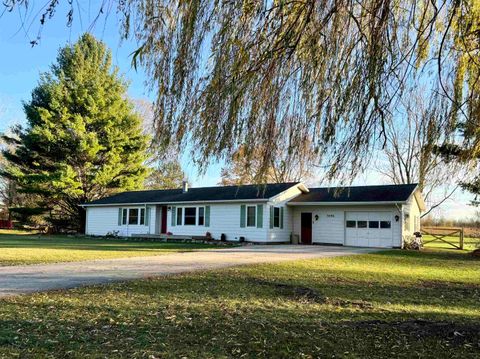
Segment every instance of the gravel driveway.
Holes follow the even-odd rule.
[[[223,268],[232,266],[259,263],[270,263],[291,260],[319,258],[368,253],[375,250],[370,249],[330,246],[257,245],[251,246],[178,253],[158,256],[142,257],[48,264],[0,267],[0,297],[50,290],[71,288],[88,285],[181,273],[203,270]]]

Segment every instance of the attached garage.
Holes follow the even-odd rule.
[[[393,230],[392,226],[393,216],[393,212],[383,211],[360,212],[350,211],[345,213],[345,245],[350,246],[373,247],[393,247]]]
[[[310,188],[310,192],[302,194],[291,200],[288,204],[293,210],[293,235],[297,235],[301,244],[334,244],[347,246],[389,248],[402,246],[404,237],[413,234],[417,227],[408,225],[412,215],[418,220],[420,214],[425,208],[421,195],[417,189],[417,185],[390,185],[335,188]]]

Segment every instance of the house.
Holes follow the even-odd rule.
[[[124,192],[84,204],[86,211],[86,234],[103,236],[110,232],[116,232],[122,236],[174,234],[185,236],[205,236],[208,231],[214,239],[224,238],[230,241],[245,241],[259,243],[285,243],[297,238],[304,244],[320,243],[367,247],[401,247],[404,237],[420,230],[420,213],[426,209],[422,197],[415,184],[324,188],[309,188],[302,183],[297,183],[191,188],[185,183],[182,189],[137,191]]]

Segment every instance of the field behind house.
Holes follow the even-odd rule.
[[[421,252],[393,250],[363,255],[249,266],[124,283],[8,298],[0,301],[0,357],[35,358],[39,357],[112,358],[120,357],[137,358],[224,358],[228,357],[309,358],[319,357],[352,358],[475,358],[480,356],[480,262],[465,251],[427,249]]]

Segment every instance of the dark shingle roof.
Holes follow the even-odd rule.
[[[418,184],[405,184],[403,185],[386,185],[364,186],[340,187],[309,188],[310,192],[302,194],[290,201],[290,203],[322,202],[326,203],[333,202],[343,202],[347,203],[352,202],[403,202],[407,200],[414,191]]]
[[[215,201],[250,200],[267,199],[273,197],[297,184],[295,181],[294,183],[286,183],[259,185],[227,186],[190,188],[187,192],[183,193],[182,189],[162,190],[152,190],[123,192],[115,195],[90,202],[84,205],[95,205],[141,203],[180,203],[178,202]]]

